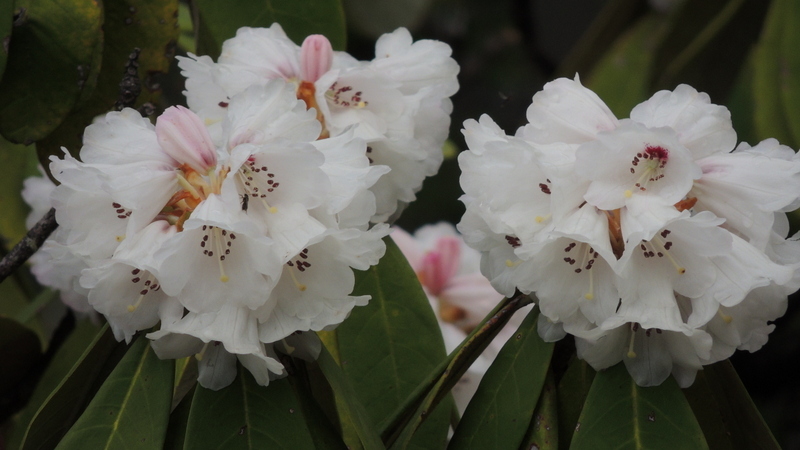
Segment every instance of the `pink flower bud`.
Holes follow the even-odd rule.
[[[164,152],[182,164],[186,164],[201,173],[205,173],[212,167],[216,165],[217,159],[214,144],[201,118],[185,107],[175,106],[166,109],[158,119],[155,127],[157,139]]]
[[[330,70],[332,64],[333,52],[331,44],[325,36],[321,35],[311,35],[306,38],[301,46],[300,65],[300,74],[303,81],[314,83],[325,73]]]
[[[433,295],[439,295],[444,289],[451,279],[458,271],[460,259],[460,243],[458,238],[450,236],[443,236],[438,239],[436,243],[436,248],[426,253],[421,262],[421,266],[418,270],[418,275],[423,285],[427,288],[429,293]]]

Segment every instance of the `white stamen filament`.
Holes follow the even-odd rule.
[[[683,274],[687,271],[683,266],[679,264],[671,254],[669,250],[667,250],[665,246],[658,237],[654,237],[650,242],[655,244],[662,250],[664,255],[668,258],[679,274]]]
[[[302,291],[301,292],[306,290],[307,286],[299,282],[296,277],[293,270],[290,269],[289,272],[292,279],[294,283],[298,290]]]
[[[211,342],[209,341],[202,347],[201,351],[194,355],[197,361],[202,361],[203,358],[206,351],[208,347]]]
[[[636,358],[636,354],[633,349],[634,345],[634,341],[635,335],[634,326],[632,323],[631,330],[631,337],[629,343],[628,351],[627,353],[627,357],[631,359]]]
[[[217,254],[217,260],[220,272],[220,282],[228,282],[229,278],[226,274],[224,269],[223,262],[222,258],[224,254],[223,252],[222,243],[221,243],[223,239],[220,232],[219,228],[214,227],[213,231],[214,233],[214,244]]]
[[[290,345],[286,340],[287,339],[283,339],[281,340],[285,347],[288,355],[291,356],[291,355],[296,349],[296,348]]]
[[[144,297],[144,295],[140,294],[136,302],[127,306],[127,311],[131,313],[135,311],[140,305]]]
[[[726,324],[730,324],[733,320],[733,317],[722,312],[720,308],[717,313],[720,317]]]

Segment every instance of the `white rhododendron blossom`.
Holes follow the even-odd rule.
[[[466,245],[452,224],[443,222],[438,224],[424,226],[411,235],[399,228],[394,228],[391,234],[392,238],[406,257],[419,280],[437,317],[448,353],[452,352],[466,337],[497,305],[503,298],[480,272],[480,253]],[[517,312],[462,377],[452,391],[459,410],[462,414],[476,390],[484,374],[507,340],[514,334],[532,305]]]
[[[443,158],[442,148],[448,132],[452,104],[449,98],[458,90],[458,64],[450,57],[451,49],[446,43],[427,40],[413,42],[410,34],[404,27],[380,37],[376,44],[376,58],[371,61],[358,61],[346,53],[333,51],[330,42],[322,35],[308,36],[300,47],[290,40],[278,23],[268,28],[240,28],[235,37],[224,42],[218,62],[206,56],[177,57],[187,79],[185,92],[188,104],[205,122],[216,140],[223,139],[223,123],[231,104],[230,99],[251,87],[264,85],[273,79],[282,79],[294,85],[297,95],[316,116],[321,125],[317,136],[336,138],[357,125],[352,131],[367,142],[365,153],[372,165],[384,165],[392,169],[371,186],[377,205],[371,221],[380,222],[398,214],[404,204],[413,201],[425,177],[436,174]]]
[[[463,132],[470,150],[459,155],[466,213],[459,226],[467,243],[482,253],[481,269],[498,291],[510,296],[517,290],[536,294],[541,311],[539,330],[544,340],[557,340],[569,333],[575,336],[578,355],[599,370],[623,361],[638,385],[658,385],[672,373],[681,386],[689,386],[702,366],[727,358],[738,348],[755,351],[764,344],[776,318],[786,310],[787,295],[798,289],[800,258],[796,240],[787,240],[788,226],[784,212],[797,208],[800,194],[800,160],[792,150],[770,139],[751,147],[744,143],[737,146],[729,112],[689,86],[681,85],[673,91],[661,91],[632,110],[629,119],[617,119],[599,97],[581,85],[578,78],[551,81],[535,96],[527,112],[528,123],[510,137],[487,116],[465,122]]]
[[[364,139],[348,129],[334,137],[318,140],[322,126],[315,112],[296,96],[296,86],[279,79],[251,86],[229,99],[215,137],[198,114],[184,107],[169,107],[153,124],[130,108],[101,117],[86,129],[79,162],[68,154],[51,162],[51,173],[61,183],[50,195],[60,227],[45,248],[53,260],[39,278],[44,282],[48,275],[59,289],[72,282],[91,307],[105,316],[118,339],[130,341],[135,333],[161,325],[148,335],[157,354],[164,359],[197,355],[200,384],[216,390],[226,386],[235,378],[237,359],[262,385],[286,373],[272,348],[312,359],[319,353],[319,342],[301,332],[329,329],[341,323],[356,305],[365,305],[369,297],[351,297],[354,281],[353,269],[366,270],[383,256],[388,225],[368,226],[376,210],[375,196],[369,189],[389,168],[369,163]]]

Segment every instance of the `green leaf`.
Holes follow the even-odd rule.
[[[593,68],[588,79],[586,86],[594,91],[609,107],[617,117],[628,117],[632,108],[648,98],[650,94],[649,82],[650,72],[654,57],[653,50],[667,29],[664,18],[660,15],[652,14],[642,18],[629,30],[621,36]],[[619,87],[625,85],[625,90]]]
[[[544,384],[553,350],[553,344],[542,341],[538,334],[536,324],[539,315],[537,308],[525,318],[513,337],[509,339],[483,377],[477,390],[469,404],[448,446],[455,449],[515,448],[519,447],[525,435]]]
[[[75,328],[56,353],[44,372],[26,406],[16,418],[14,431],[8,444],[8,448],[16,449],[21,448],[22,439],[32,419],[41,406],[55,389],[98,334],[99,327],[94,325],[89,319],[78,321]]]
[[[430,304],[413,271],[395,243],[387,238],[387,252],[377,265],[364,272],[357,271],[355,288],[352,295],[372,295],[368,306],[355,308],[348,319],[337,328],[338,348],[342,369],[351,382],[375,426],[391,415],[426,377],[447,357],[441,332]],[[444,444],[449,426],[449,411],[442,407],[430,417],[418,434],[416,444],[429,448]]]
[[[684,392],[705,434],[710,447],[714,449],[732,449],[739,450],[762,449],[776,450],[780,448],[737,375],[730,361],[726,360],[706,367],[698,373],[694,384]]]
[[[295,364],[291,371],[292,375],[287,378],[298,400],[312,439],[317,450],[347,450],[347,447],[333,425],[328,418],[314,395],[314,388],[305,364]],[[323,380],[319,379],[322,383],[327,384]],[[299,360],[291,360],[299,363]],[[330,397],[330,389],[327,393]]]
[[[73,110],[69,117],[49,135],[37,143],[37,152],[44,167],[49,167],[49,155],[61,157],[63,153],[61,148],[65,147],[76,157],[81,147],[83,132],[96,116],[112,110],[119,96],[119,84],[123,76],[130,55],[135,47],[141,50],[138,60],[138,74],[141,81],[142,91],[136,102],[137,107],[147,102],[158,104],[161,92],[161,83],[174,56],[179,31],[177,27],[178,0],[113,0],[105,3],[105,36],[102,54],[102,65],[93,94],[80,108]]]
[[[323,346],[317,362],[321,370],[336,396],[341,422],[348,423],[359,442],[347,442],[351,448],[360,443],[362,447],[370,450],[384,448],[383,444],[379,438],[364,406],[359,400],[359,396],[326,346]]]
[[[0,0],[0,44],[3,46],[0,46],[0,81],[1,79],[6,65],[7,57],[7,50],[11,35],[12,27],[13,12],[14,0]]]
[[[160,360],[152,349],[148,339],[139,337],[103,384],[84,412],[60,442],[57,449],[147,449],[162,449],[169,418],[174,371],[174,360]]]
[[[299,403],[286,379],[274,380],[266,387],[258,385],[247,369],[239,365],[237,378],[229,386],[218,391],[213,391],[198,385],[192,401],[184,448],[193,450],[216,449],[234,450],[243,449],[314,449],[314,445],[300,409]]]
[[[28,169],[31,157],[30,152],[26,151],[23,146],[12,144],[0,137],[0,212],[0,235],[8,239],[7,245],[11,246],[20,240],[26,233],[25,221],[29,208],[20,196],[23,186],[23,180],[30,174]]]
[[[643,388],[636,385],[623,363],[596,374],[569,448],[575,450],[594,449],[693,449],[708,448],[701,429],[681,391],[671,376],[659,386]]]
[[[557,450],[559,446],[558,398],[554,376],[551,369],[549,370],[538,402],[534,411],[533,417],[520,449]]]
[[[75,422],[108,375],[127,350],[127,346],[115,340],[107,324],[97,334],[95,338],[72,367],[67,375],[51,393],[36,413],[25,434],[21,449],[26,450],[53,449]]]
[[[32,0],[18,0],[14,12],[19,16],[14,27],[9,49],[6,70],[0,84],[0,98],[5,99],[0,105],[0,133],[10,141],[28,144],[44,137],[59,125],[80,99],[84,90],[92,90],[94,83],[92,76],[101,62],[98,41],[102,42],[102,4],[96,0],[55,0],[44,2]]]
[[[782,44],[785,26],[791,18],[786,18],[790,11],[792,0],[775,0],[771,4],[766,20],[763,31],[754,55],[754,88],[753,92],[755,107],[754,112],[756,129],[760,138],[772,137],[787,145],[792,145],[796,147],[798,143],[793,141],[792,127],[784,110],[782,97],[785,93],[784,86],[786,80],[783,75],[783,71],[788,69],[786,62],[786,56],[782,54]]]
[[[196,387],[196,383],[170,414],[164,445],[164,450],[184,450],[186,434],[192,401]]]
[[[436,407],[441,400],[448,396],[451,389],[509,320],[516,311],[532,302],[531,297],[524,295],[519,295],[511,299],[503,299],[447,358],[433,371],[428,376],[390,417],[381,424],[382,435],[387,443],[392,443],[392,448],[405,448],[420,426]]]
[[[197,8],[201,23],[199,28],[198,51],[208,54],[215,59],[219,56],[222,43],[226,40],[235,36],[236,30],[242,27],[269,27],[275,22],[279,23],[290,38],[299,44],[310,34],[323,34],[329,39],[335,50],[345,50],[346,34],[343,10],[339,0],[230,0],[223,2],[215,0],[194,0],[193,5]]]
[[[596,373],[585,361],[579,359],[573,354],[571,360],[557,387],[558,405],[558,424],[559,442],[563,448],[568,448],[590,389]]]
[[[30,391],[26,382],[30,380],[31,372],[40,361],[43,356],[41,350],[39,339],[35,332],[14,320],[0,316],[0,360],[2,364],[0,368],[0,423],[4,422],[7,417],[21,407]]]

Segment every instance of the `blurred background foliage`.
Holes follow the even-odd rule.
[[[298,0],[293,10],[274,12],[306,20],[309,32],[327,33],[338,50],[346,49],[358,59],[372,59],[375,38],[402,25],[409,28],[415,39],[436,39],[449,43],[460,66],[460,90],[453,98],[452,124],[446,159],[438,175],[427,180],[415,201],[396,223],[410,232],[422,225],[445,220],[457,224],[463,212],[456,154],[466,147],[460,131],[463,121],[486,113],[510,134],[526,122],[525,113],[533,94],[553,78],[578,75],[621,118],[656,91],[687,83],[710,95],[712,102],[728,106],[740,140],[752,144],[773,136],[796,150],[800,144],[800,2],[794,0],[492,0],[355,0],[330,1]],[[117,84],[132,46],[144,48],[138,64],[143,93],[136,106],[149,102],[159,109],[183,102],[181,76],[172,56],[192,52],[217,56],[223,38],[232,32],[220,24],[260,19],[252,11],[209,0],[196,0],[195,19],[204,13],[219,20],[210,20],[194,30],[192,9],[176,0],[125,1],[61,0],[44,3],[27,0],[0,0],[0,135],[0,205],[0,250],[4,253],[25,234],[23,219],[28,210],[17,195],[24,177],[36,173],[36,161],[61,152],[62,145],[75,154],[80,149],[80,134],[91,118],[110,109],[117,96]],[[800,359],[800,310],[794,297],[766,346],[757,353],[738,352],[731,361],[783,448],[800,448],[800,391],[792,362]],[[30,297],[44,305],[47,299],[24,273],[15,275],[14,283],[0,283],[0,361],[14,361],[16,373],[33,373],[55,351],[42,331],[44,318],[31,314]],[[347,23],[347,36],[337,34],[336,29],[313,29],[316,17],[336,18],[319,23]],[[9,52],[11,33],[26,34],[29,48]],[[0,404],[0,422],[20,406],[13,404],[15,396],[0,395],[11,404]],[[75,16],[60,24],[50,20],[56,7],[73,11]],[[83,331],[70,337],[88,342],[94,332]],[[6,316],[30,326],[16,332]],[[6,345],[5,339],[16,339],[17,347]],[[65,26],[79,33],[59,33]],[[24,151],[34,141],[37,152]]]

